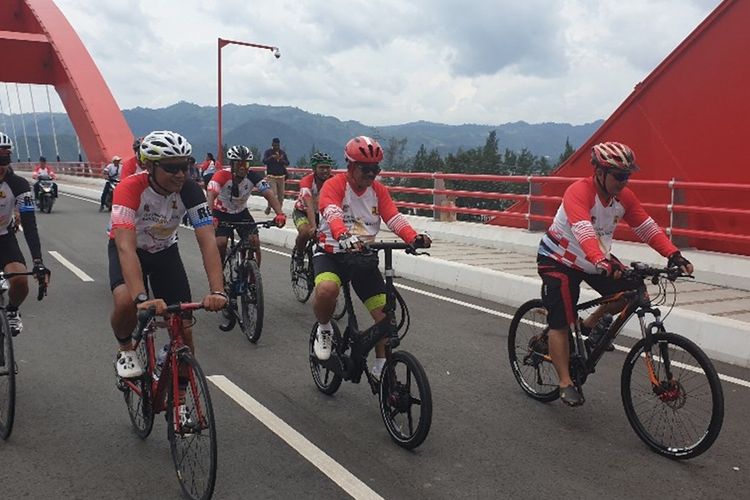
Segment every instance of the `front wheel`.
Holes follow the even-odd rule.
[[[332,363],[339,363],[337,352],[337,347],[341,339],[340,331],[336,323],[332,321],[334,340],[334,344],[332,351],[331,358],[324,362],[319,360],[314,352],[314,344],[317,334],[318,322],[313,325],[309,340],[309,362],[313,379],[319,391],[327,395],[332,395],[338,390],[342,382],[343,378],[340,372],[334,369]]]
[[[187,378],[187,387],[177,395],[176,401],[170,385],[167,409],[168,435],[174,465],[182,491],[189,499],[202,500],[211,498],[215,485],[217,466],[217,441],[214,415],[206,378],[197,361],[188,352],[180,355],[178,372]]]
[[[671,333],[658,333],[636,343],[625,359],[621,379],[621,396],[628,420],[639,438],[659,454],[676,459],[693,458],[708,450],[718,436],[722,426],[724,413],[724,401],[722,388],[716,371],[711,361],[699,347],[687,338]]]
[[[549,355],[548,341],[547,312],[541,299],[534,299],[522,304],[516,312],[511,322],[508,337],[508,351],[511,368],[515,378],[526,394],[535,399],[544,402],[555,401],[559,396],[558,377]]]
[[[243,323],[242,328],[243,332],[249,341],[256,344],[262,334],[264,307],[262,279],[258,265],[254,260],[247,260],[245,270],[245,283],[244,290],[240,298],[241,315]]]
[[[432,409],[432,401],[430,385],[426,374],[422,366],[415,356],[405,351],[393,351],[383,369],[380,387],[380,403],[381,415],[388,431],[394,441],[400,446],[407,449],[413,449],[423,443],[427,436],[431,427]]]
[[[149,374],[149,361],[147,351],[147,345],[146,341],[141,341],[137,347],[136,352],[139,359],[144,370],[144,375],[138,378],[129,381],[134,387],[127,385],[124,393],[124,397],[133,429],[137,436],[143,439],[148,437],[152,429],[154,421],[154,416],[151,401],[151,378]]]
[[[16,370],[13,351],[12,337],[7,319],[3,310],[0,310],[0,422],[0,439],[5,440],[11,435],[14,420],[15,404],[15,378]]]
[[[312,269],[311,252],[304,252],[300,261],[298,249],[295,246],[292,253],[290,265],[291,286],[296,299],[301,303],[305,303],[311,295],[314,288],[314,275]]]

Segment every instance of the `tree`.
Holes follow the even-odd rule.
[[[395,137],[390,137],[387,145],[384,150],[384,157],[382,165],[385,170],[391,170],[398,165],[402,166],[405,162],[404,153],[407,142],[407,138],[403,138],[399,139]]]
[[[569,137],[567,137],[563,153],[559,157],[557,162],[556,167],[560,165],[568,159],[575,151],[575,150],[570,143]]]

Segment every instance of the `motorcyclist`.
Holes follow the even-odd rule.
[[[52,167],[48,165],[44,156],[40,156],[38,164],[35,167],[32,173],[32,178],[36,181],[33,186],[35,199],[38,203],[39,198],[40,182],[48,178],[53,180],[56,179],[56,175]],[[58,189],[57,184],[53,182],[53,195],[56,199],[58,196]]]
[[[107,166],[102,169],[102,177],[106,179],[103,191],[101,197],[99,211],[103,211],[106,207],[106,203],[109,193],[113,190],[115,185],[119,182],[122,169],[120,164],[121,160],[120,156],[115,155]]]

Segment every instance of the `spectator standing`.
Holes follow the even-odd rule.
[[[266,167],[266,179],[272,190],[283,207],[285,186],[285,182],[287,175],[287,167],[289,163],[286,152],[280,148],[280,138],[272,138],[272,148],[265,151],[263,158],[263,162]],[[271,208],[270,203],[265,210],[266,215],[270,214]]]

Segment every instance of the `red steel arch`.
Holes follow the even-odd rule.
[[[123,156],[130,153],[133,135],[106,83],[87,50],[70,24],[52,0],[3,0],[0,10],[0,53],[5,54],[4,62],[0,66],[0,81],[23,83],[46,84],[54,86],[77,133],[83,149],[91,162],[106,162],[115,154]]]

